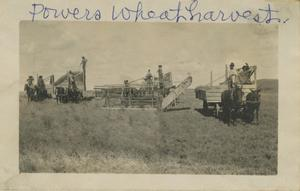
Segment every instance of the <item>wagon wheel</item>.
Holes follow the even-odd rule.
[[[203,110],[206,115],[208,112],[208,104],[206,100],[203,100]]]
[[[219,115],[220,107],[218,103],[216,103],[215,106],[215,117],[218,118],[219,118]]]

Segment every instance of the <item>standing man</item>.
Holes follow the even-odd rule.
[[[129,81],[128,80],[124,80],[124,88],[125,86],[124,91],[124,96],[127,97],[129,96],[129,92],[130,90],[129,85]]]
[[[147,87],[147,91],[149,95],[151,93],[152,81],[153,76],[152,75],[150,71],[150,69],[148,69],[148,71],[144,79],[146,81]]]
[[[130,96],[131,98],[130,91],[131,91],[130,88],[129,82],[128,80],[124,80],[124,85],[123,96],[126,97],[125,102],[125,107],[127,107],[131,101],[130,98],[131,100]]]
[[[158,68],[158,75],[159,85],[159,89],[160,89],[163,96],[164,96],[164,83],[163,76],[162,65],[159,65]]]
[[[232,62],[231,61],[230,68],[228,75],[228,81],[229,89],[235,88],[234,87],[236,82],[237,74],[237,73],[234,67],[235,67],[234,63]]]
[[[151,82],[153,77],[149,68],[147,73],[148,74],[146,74],[144,79],[146,82],[150,81]]]
[[[228,87],[231,92],[231,99],[233,99],[233,94],[236,86],[236,82],[237,74],[236,69],[233,67],[235,66],[233,62],[231,62],[230,67],[230,69],[228,75],[228,86],[230,87]]]
[[[47,97],[47,93],[45,84],[43,78],[44,77],[40,75],[38,78],[37,84],[38,90],[37,88],[38,92],[38,97],[39,99],[43,99]]]
[[[26,82],[24,90],[26,90],[26,87],[33,89],[34,89],[34,84],[33,83],[34,79],[33,76],[29,76],[27,80],[27,84]]]
[[[88,60],[83,56],[82,55],[82,59],[80,64],[82,67],[83,73],[83,77],[84,91],[86,91],[86,64]]]
[[[38,79],[37,85],[40,90],[45,90],[46,89],[45,84],[43,78],[44,77],[40,75]]]
[[[27,95],[28,101],[32,101],[34,99],[35,89],[33,82],[34,80],[33,76],[29,76],[27,80],[27,82],[24,87],[24,92],[25,90]]]
[[[70,70],[68,73],[68,88],[72,90],[76,90],[77,88],[75,81],[75,78],[72,72]]]

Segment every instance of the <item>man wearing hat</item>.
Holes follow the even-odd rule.
[[[144,79],[147,85],[147,92],[150,93],[151,92],[152,82],[153,77],[149,68],[148,71]]]
[[[127,97],[129,96],[129,92],[130,90],[129,85],[129,81],[128,80],[124,80],[124,87],[125,85],[124,92],[124,96]]]
[[[159,84],[159,88],[164,96],[164,85],[163,76],[162,65],[159,65],[158,68],[158,76]]]
[[[231,62],[230,67],[230,69],[228,73],[228,81],[229,89],[234,88],[234,86],[236,82],[237,73],[234,67],[235,66],[233,62]]]
[[[88,60],[83,56],[81,57],[82,59],[80,65],[81,65],[83,69],[84,69]]]
[[[34,79],[33,76],[29,76],[27,80],[27,83],[28,87],[33,88],[34,88],[34,84],[33,83]]]
[[[68,88],[73,90],[77,89],[77,88],[74,75],[71,70],[70,72],[69,70],[68,75]]]
[[[37,85],[39,89],[43,90],[46,89],[45,86],[44,79],[43,81],[43,76],[40,75],[38,79]]]
[[[24,91],[26,91],[28,99],[28,101],[33,100],[34,92],[35,87],[34,86],[33,82],[34,80],[33,76],[29,76],[27,80],[27,82],[24,87]]]
[[[39,99],[43,99],[47,97],[47,92],[45,84],[43,78],[44,77],[40,75],[38,78],[37,84],[38,90],[37,88],[38,97]]]
[[[149,68],[147,74],[146,74],[144,79],[146,82],[151,81],[152,81],[153,76],[152,75],[150,69]]]

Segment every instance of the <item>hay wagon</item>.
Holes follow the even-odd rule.
[[[203,112],[207,114],[207,113],[212,112],[214,116],[218,117],[219,115],[219,110],[220,112],[222,108],[221,105],[221,96],[223,91],[228,90],[228,84],[227,67],[226,65],[226,69],[224,77],[225,77],[225,81],[216,86],[212,86],[212,76],[211,78],[211,82],[209,86],[200,86],[195,89],[195,92],[196,98],[202,100],[203,104],[202,109],[203,107]],[[250,66],[249,70],[245,71],[244,72],[242,68],[237,69],[237,83],[236,81],[237,86],[241,88],[244,93],[242,100],[243,100],[243,104],[244,106],[246,102],[246,98],[247,94],[251,92],[251,90],[256,90],[257,88],[256,71],[257,67],[255,66]]]

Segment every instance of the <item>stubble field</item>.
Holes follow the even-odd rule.
[[[228,126],[221,121],[211,116],[205,116],[199,112],[203,102],[196,99],[193,90],[189,90],[179,99],[180,103],[173,109],[166,112],[161,112],[150,110],[116,110],[100,109],[104,102],[96,99],[75,104],[58,104],[53,100],[36,103],[27,103],[26,96],[20,95],[19,154],[20,172],[62,172],[85,173],[155,173],[208,174],[262,174],[272,175],[277,174],[277,146],[278,140],[277,113],[278,99],[277,91],[273,90],[262,91],[262,100],[259,125],[249,124],[238,121],[236,126]]]

